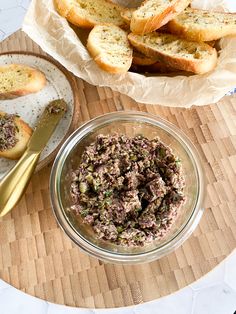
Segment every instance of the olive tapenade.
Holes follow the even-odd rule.
[[[4,151],[10,149],[14,147],[18,141],[16,134],[17,134],[18,130],[18,129],[14,121],[15,117],[15,115],[9,114],[3,114],[5,115],[0,115],[0,151]]]
[[[82,155],[79,167],[72,173],[71,192],[73,203],[71,209],[82,216],[83,222],[92,226],[98,237],[124,246],[142,246],[156,239],[160,239],[168,232],[176,217],[180,208],[185,201],[184,191],[185,181],[180,160],[173,154],[171,149],[157,138],[150,140],[140,135],[133,137],[115,134],[113,135],[98,135],[94,143],[86,147]]]

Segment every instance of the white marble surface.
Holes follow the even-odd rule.
[[[71,308],[49,303],[27,295],[17,290],[4,282],[0,279],[0,314],[88,314],[92,313],[101,314],[146,314],[144,313],[160,314],[236,314],[236,251],[234,251],[227,259],[206,276],[189,286],[169,296],[150,302],[140,305],[126,308],[98,310]],[[20,28],[24,15],[31,0],[0,0],[0,40],[2,40]],[[235,5],[235,0],[231,0],[233,5]]]

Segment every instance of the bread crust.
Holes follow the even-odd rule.
[[[15,123],[19,131],[16,135],[18,140],[15,146],[9,149],[2,151],[0,151],[0,157],[3,157],[8,159],[15,160],[19,159],[23,154],[26,149],[29,140],[33,132],[32,128],[25,122],[20,118],[15,116],[14,120],[14,124]],[[5,113],[4,112],[0,112],[0,116],[5,115]]]
[[[203,59],[190,60],[186,58],[177,57],[163,52],[159,50],[149,46],[141,41],[137,40],[137,35],[130,33],[128,37],[132,45],[138,50],[148,56],[153,57],[157,57],[159,61],[164,63],[167,65],[176,69],[194,73],[199,74],[203,74],[210,71],[216,67],[217,61],[217,50],[204,43],[200,43],[204,46],[205,51],[208,52],[208,57]]]
[[[169,22],[172,19],[178,14],[184,10],[189,4],[191,0],[177,0],[172,3],[164,10],[158,14],[151,17],[143,18],[139,18],[138,15],[139,9],[133,12],[130,25],[130,28],[133,33],[140,34],[144,34],[152,32],[158,29]],[[148,2],[153,0],[145,0],[140,7],[140,8],[143,6]]]
[[[219,39],[228,35],[232,35],[236,34],[236,24],[232,25],[226,24],[220,28],[217,23],[211,27],[206,28],[205,29],[203,25],[201,29],[201,23],[197,24],[193,21],[192,25],[185,24],[183,21],[182,23],[179,17],[170,21],[167,26],[169,31],[174,34],[187,39],[201,42],[204,41],[211,41]],[[235,17],[236,22],[236,13],[217,13],[211,12],[210,14],[213,16],[217,14],[221,14],[222,16],[229,17]],[[209,13],[208,11],[195,9],[191,9],[192,12],[196,13],[196,17],[199,14],[200,19],[202,16],[200,15],[205,12]]]
[[[69,0],[54,0],[54,4],[58,13],[62,16],[64,17],[71,23],[82,28],[91,29],[96,25],[101,24],[103,23],[99,23],[94,20],[87,18],[81,16],[76,8],[73,4],[73,1]],[[104,5],[111,5],[116,7],[118,11],[122,12],[124,8],[108,0],[102,0],[104,1]],[[115,23],[115,20],[113,24],[122,27],[127,27],[127,25],[125,21],[121,18],[121,19],[120,23]]]
[[[126,73],[129,69],[131,64],[131,62],[129,66],[123,67],[122,66],[118,67],[114,67],[106,63],[106,60],[101,56],[96,56],[94,55],[93,57],[95,62],[97,63],[99,67],[105,71],[110,73],[113,74],[117,74]]]
[[[16,71],[20,68],[22,71],[26,70],[30,73],[31,77],[29,81],[28,80],[24,86],[20,88],[15,90],[11,90],[7,92],[1,93],[0,91],[0,99],[2,100],[7,99],[11,99],[26,95],[31,93],[35,93],[41,90],[46,84],[46,78],[44,74],[40,71],[34,68],[29,67],[24,65],[15,64],[11,64],[9,65],[0,67],[0,73],[7,70],[7,68],[12,69]]]

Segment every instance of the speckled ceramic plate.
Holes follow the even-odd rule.
[[[74,114],[78,105],[75,92],[76,86],[75,79],[65,70],[57,62],[47,57],[35,54],[14,52],[0,55],[0,65],[4,65],[12,63],[26,64],[27,65],[38,69],[46,75],[47,83],[45,87],[39,92],[9,100],[0,100],[0,110],[12,114],[17,114],[33,128],[37,125],[38,118],[42,113],[46,105],[51,101],[58,98],[64,98],[68,105],[68,111],[60,122],[41,155],[37,170],[41,169],[45,165],[52,160],[55,155],[57,150],[69,133],[75,123]],[[0,177],[7,173],[16,162],[2,158],[0,158]]]

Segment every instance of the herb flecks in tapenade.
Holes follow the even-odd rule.
[[[180,160],[173,154],[171,149],[157,138],[150,140],[142,136],[129,137],[117,134],[110,136],[98,135],[94,143],[88,146],[83,153],[79,168],[72,173],[71,194],[74,204],[71,208],[81,215],[84,222],[92,226],[98,237],[126,246],[142,246],[156,239],[161,238],[168,232],[174,221],[181,206],[185,201],[185,197],[183,193],[185,183]]]
[[[5,115],[0,114],[0,151],[4,151],[13,148],[16,144],[18,142],[17,133],[19,131],[16,124],[15,123],[15,115],[9,114],[3,114]]]

